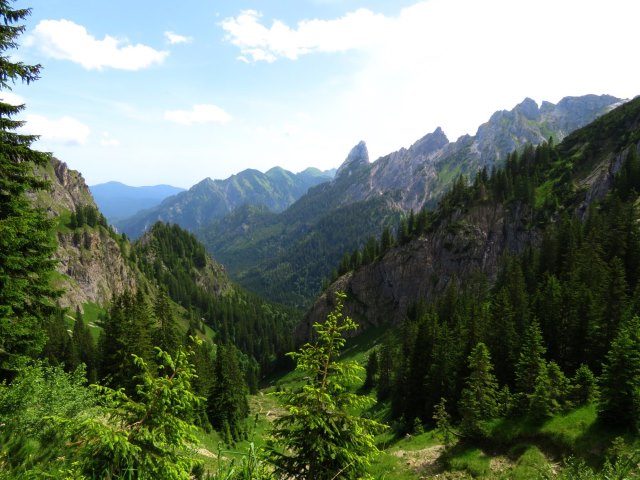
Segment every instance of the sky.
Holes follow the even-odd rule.
[[[113,180],[136,186],[166,184],[187,188],[207,177],[220,180],[249,167],[264,171],[277,165],[296,173],[310,166],[324,170],[338,167],[358,141],[366,141],[371,160],[408,146],[440,125],[452,142],[462,134],[473,134],[496,110],[511,109],[526,97],[555,103],[565,96],[608,94],[631,99],[640,93],[640,65],[638,61],[640,2],[635,0],[190,0],[16,0],[13,7],[32,8],[13,59],[43,66],[40,80],[0,93],[5,102],[26,103],[24,132],[41,135],[35,147],[49,152],[83,174],[89,186]]]

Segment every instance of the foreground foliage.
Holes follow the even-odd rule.
[[[193,448],[197,443],[196,428],[193,424],[194,413],[203,399],[192,393],[191,381],[194,377],[194,368],[189,359],[189,354],[181,347],[173,357],[157,348],[156,367],[150,367],[139,356],[134,359],[139,370],[135,378],[137,384],[135,394],[127,395],[123,390],[94,385],[90,389],[86,387],[83,370],[70,374],[57,367],[45,367],[38,365],[25,368],[11,384],[0,386],[0,478],[14,479],[18,478],[137,479],[189,479],[200,463],[194,456]]]
[[[75,372],[67,373],[60,367],[51,367],[39,363],[23,368],[10,385],[0,383],[0,479],[37,478],[64,478],[63,473],[68,470],[64,458],[68,453],[65,443],[68,439],[64,429],[60,427],[59,420],[63,419],[71,424],[81,422],[88,414],[95,412],[97,398],[87,387],[83,368],[79,368]]]
[[[77,447],[78,464],[81,472],[91,478],[172,479],[188,479],[196,462],[190,449],[197,441],[193,419],[201,399],[192,392],[191,383],[195,374],[187,352],[179,348],[174,358],[158,348],[156,362],[158,367],[151,369],[141,357],[133,357],[140,373],[134,377],[137,384],[135,395],[129,396],[121,389],[117,390],[100,386],[93,387],[100,396],[103,407],[100,416],[86,419],[76,427],[71,426],[73,442]]]

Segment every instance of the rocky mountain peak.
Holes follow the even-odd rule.
[[[339,177],[343,173],[352,171],[355,168],[365,165],[370,165],[369,156],[367,147],[365,141],[360,141],[357,145],[352,148],[348,155],[346,159],[339,168],[336,173],[336,177]]]
[[[516,106],[514,110],[520,113],[528,119],[535,120],[539,118],[540,111],[537,104],[532,98],[526,97],[521,103]]]
[[[214,187],[215,183],[210,177],[206,177],[206,178],[197,183],[193,186],[190,188],[194,190],[210,189]]]
[[[51,188],[47,195],[40,197],[38,206],[45,209],[52,215],[57,215],[66,210],[74,212],[79,207],[90,206],[95,208],[95,203],[82,175],[77,171],[69,169],[67,164],[53,157],[46,167],[40,169],[39,173],[43,178],[51,183]]]
[[[440,149],[449,143],[448,139],[441,127],[437,127],[433,132],[426,135],[414,143],[408,150],[414,155],[426,156]]]

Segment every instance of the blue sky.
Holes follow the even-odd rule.
[[[451,140],[465,133],[472,134],[495,110],[510,109],[526,97],[556,102],[564,96],[607,93],[628,99],[640,94],[637,24],[640,3],[635,0],[424,0],[308,0],[176,1],[154,0],[17,0],[16,6],[33,8],[16,57],[25,62],[43,64],[42,78],[29,86],[16,85],[12,92],[0,92],[7,101],[26,102],[26,131],[42,135],[36,147],[49,151],[82,173],[90,185],[115,180],[132,185],[170,184],[187,188],[206,177],[225,178],[248,167],[264,171],[277,165],[296,172],[310,166],[326,169],[339,166],[353,145],[366,140],[372,160],[412,143],[440,125]]]

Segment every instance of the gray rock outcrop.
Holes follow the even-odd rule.
[[[45,209],[50,216],[58,219],[57,238],[59,245],[54,257],[58,262],[56,269],[60,275],[56,278],[56,286],[65,292],[59,300],[62,307],[81,307],[86,303],[107,304],[114,294],[119,294],[137,287],[137,276],[128,264],[123,252],[129,246],[127,242],[118,242],[116,234],[103,227],[90,227],[86,226],[71,230],[62,224],[71,212],[75,212],[81,207],[89,206],[97,209],[87,185],[79,172],[69,169],[65,163],[53,158],[49,166],[40,170],[42,177],[49,181],[51,188],[49,192],[41,191],[32,196],[35,205]]]

